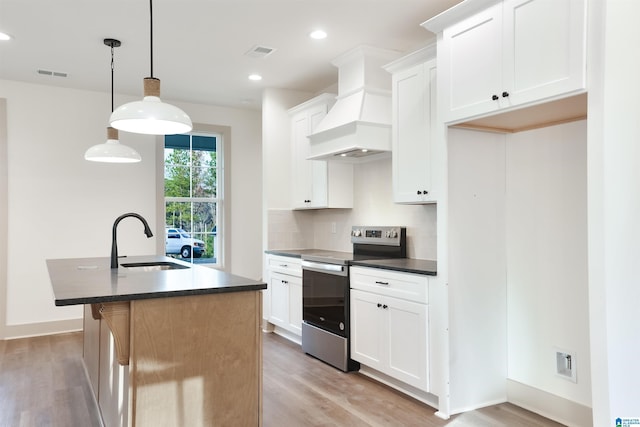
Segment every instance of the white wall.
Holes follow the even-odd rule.
[[[49,258],[109,256],[111,241],[111,227],[115,218],[125,212],[134,211],[143,215],[154,230],[157,224],[156,209],[155,151],[160,148],[152,136],[119,133],[121,142],[135,148],[143,157],[142,163],[126,165],[94,164],[83,159],[84,151],[91,145],[104,142],[109,111],[110,94],[27,84],[11,81],[0,81],[0,98],[7,98],[8,146],[8,232],[5,237],[8,247],[6,289],[6,335],[36,334],[48,330],[47,324],[74,325],[79,323],[63,323],[69,319],[79,319],[83,313],[80,307],[55,307],[45,262]],[[229,271],[254,278],[261,277],[261,243],[253,236],[261,234],[260,209],[260,113],[248,111],[186,104],[180,104],[195,122],[232,126],[233,131],[232,162],[231,166],[233,223],[229,235],[237,238],[231,249]],[[123,255],[155,253],[155,239],[146,239],[138,222],[129,218],[120,224],[118,231],[119,253]],[[254,194],[249,198],[245,180],[257,187]],[[118,101],[125,102],[133,99],[117,96]]]
[[[541,392],[540,396],[554,395],[587,407],[591,407],[591,394],[588,314],[586,196],[586,121],[581,121],[547,128],[507,135],[451,129],[448,136],[449,160],[449,276],[451,363],[451,411],[455,412],[507,398],[505,378]],[[573,351],[578,372],[578,382],[574,383],[556,376],[555,348]],[[535,394],[517,403],[555,415]]]
[[[623,47],[640,45],[640,28],[637,24],[637,18],[640,14],[640,2],[627,0],[590,0],[589,5],[590,14],[589,63],[588,178],[589,281],[592,372],[593,414],[595,426],[613,425],[616,417],[640,417],[640,367],[640,331],[638,319],[638,302],[640,298],[640,278],[637,267],[640,256],[640,165],[640,106],[640,81],[636,72],[640,67],[640,58]]]
[[[590,407],[591,401],[587,259],[586,168],[586,120],[563,125],[514,134],[507,137],[506,214],[507,281],[508,287],[508,378]],[[577,373],[577,384],[556,375],[556,348],[572,352]]]
[[[448,183],[449,205],[448,227],[449,263],[448,287],[449,291],[450,389],[450,412],[455,413],[506,401],[507,352],[507,327],[506,310],[507,296],[505,242],[505,140],[503,135],[454,129],[449,129],[447,138],[448,152]]]

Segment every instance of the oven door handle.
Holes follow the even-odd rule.
[[[309,270],[324,273],[343,276],[348,276],[348,266],[335,264],[321,263],[304,260],[302,260],[302,266],[303,270]]]

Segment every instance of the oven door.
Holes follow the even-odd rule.
[[[343,337],[348,337],[349,321],[348,313],[349,307],[349,278],[347,265],[327,264],[302,260],[303,284],[303,322]]]

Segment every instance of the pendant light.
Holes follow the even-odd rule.
[[[85,159],[91,161],[113,163],[133,163],[141,161],[141,156],[137,151],[130,147],[119,143],[118,136],[118,130],[108,126],[107,131],[107,142],[102,144],[95,145],[89,148],[85,153]],[[109,38],[104,40],[104,44],[111,48],[111,110],[113,113],[114,105],[114,48],[122,45],[119,40]]]
[[[110,125],[117,129],[128,132],[157,135],[166,135],[186,133],[192,130],[192,123],[188,115],[180,109],[172,105],[160,101],[160,80],[153,77],[153,23],[152,0],[149,3],[150,17],[150,77],[144,78],[144,97],[142,101],[137,101],[125,104],[119,107],[111,114]]]

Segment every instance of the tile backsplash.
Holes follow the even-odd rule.
[[[268,232],[268,249],[319,249],[352,252],[350,233],[352,225],[375,226],[407,226],[407,251],[410,258],[437,259],[437,230],[436,205],[402,205],[393,203],[391,171],[391,158],[354,165],[354,204],[352,209],[328,209],[295,211],[284,209],[269,209],[267,222]]]
[[[354,215],[353,211],[348,209],[296,211],[288,210],[268,210],[268,249],[321,249],[352,252],[352,245],[350,239],[351,225],[395,225],[407,227],[407,248],[408,256],[412,258],[436,259],[436,205],[427,205],[425,206],[411,206],[410,213],[403,222],[381,223],[372,223],[353,220]],[[334,223],[336,233],[332,232]]]

